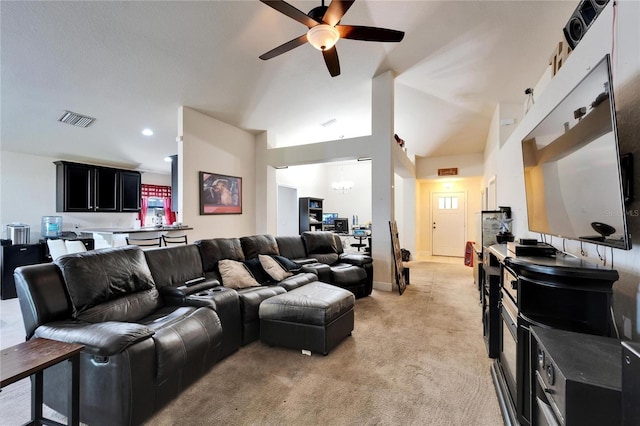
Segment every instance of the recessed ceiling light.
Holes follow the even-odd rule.
[[[151,130],[152,129],[146,128],[142,130],[142,134],[146,136],[151,136],[155,133]]]
[[[171,156],[166,156],[165,158],[164,156],[164,161],[167,162],[172,162],[172,160]]]

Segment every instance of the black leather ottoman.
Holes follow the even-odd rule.
[[[260,338],[263,343],[274,346],[279,346],[316,352],[320,352],[325,355],[346,337],[350,335],[354,327],[354,309],[355,297],[350,291],[328,284],[320,282],[314,282],[288,292],[265,300],[260,305],[259,311],[260,323]]]

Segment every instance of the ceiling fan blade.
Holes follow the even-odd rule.
[[[340,32],[340,37],[350,39],[366,41],[391,42],[400,42],[404,36],[404,32],[395,30],[382,28],[362,26],[340,25],[336,25],[335,28]]]
[[[340,66],[336,48],[334,45],[332,48],[323,50],[322,52],[325,62],[330,73],[332,77],[337,77],[340,73]]]
[[[332,0],[328,8],[323,17],[323,21],[329,25],[334,26],[341,20],[343,16],[353,4],[355,0],[348,0],[344,1],[338,0]]]
[[[320,23],[313,19],[303,12],[291,5],[282,0],[259,0],[263,3],[271,7],[289,17],[311,28],[319,24]]]
[[[306,33],[301,36],[283,44],[263,54],[259,58],[263,60],[267,60],[287,52],[307,42],[307,35]]]

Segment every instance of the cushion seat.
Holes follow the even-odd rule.
[[[354,314],[353,310],[355,298],[351,292],[323,282],[314,282],[284,294],[272,297],[262,302],[259,309],[260,321],[260,337],[262,342],[271,345],[288,347],[326,354],[353,331],[354,323]]]

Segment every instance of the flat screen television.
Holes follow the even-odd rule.
[[[606,55],[570,92],[522,141],[528,224],[530,231],[603,245],[627,250],[631,248],[631,240],[627,230],[621,166],[618,143],[614,98],[612,87],[609,55]]]
[[[323,213],[322,216],[322,221],[323,225],[334,225],[334,220],[339,217],[337,213]]]

